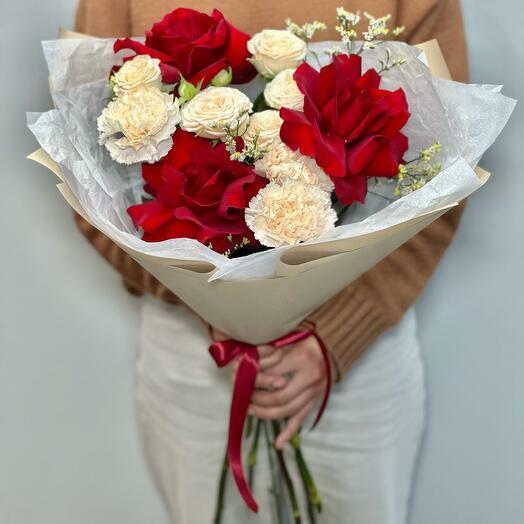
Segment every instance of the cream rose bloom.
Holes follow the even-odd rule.
[[[315,160],[304,156],[297,152],[292,151],[285,143],[278,139],[271,146],[263,158],[255,163],[255,169],[258,174],[267,178],[273,182],[280,183],[286,179],[290,179],[298,181],[304,184],[316,186],[326,192],[331,193],[334,189],[334,184],[326,173],[316,164]]]
[[[267,110],[255,113],[251,116],[248,127],[243,137],[244,141],[250,145],[254,144],[255,137],[257,137],[257,147],[265,149],[269,149],[269,147],[279,136],[281,126],[283,122],[278,111],[272,110]]]
[[[330,195],[315,186],[306,185],[291,179],[286,179],[280,184],[271,182],[264,188],[251,200],[245,214],[246,225],[253,231],[255,237],[263,246],[276,247],[287,245],[296,245],[300,242],[317,238],[335,227],[337,216],[332,208]]]
[[[259,73],[263,76],[268,78],[272,78],[281,71],[288,69],[295,68],[303,62],[307,54],[307,45],[303,40],[286,30],[277,30],[267,29],[256,34],[248,41],[247,45],[249,52],[253,55],[250,60]]]
[[[278,73],[272,81],[267,84],[264,90],[264,95],[267,105],[275,109],[279,109],[283,107],[299,111],[303,111],[304,100],[304,96],[299,90],[293,76],[296,69],[287,69]]]
[[[137,88],[141,86],[154,87],[160,88],[162,83],[162,77],[159,65],[161,60],[151,58],[149,55],[138,55],[133,59],[125,62],[119,71],[113,75],[114,85],[114,91],[116,95],[119,95]]]
[[[249,123],[249,114],[252,110],[252,104],[249,98],[237,89],[229,87],[208,87],[195,95],[192,99],[183,105],[181,112],[181,127],[187,131],[194,133],[198,136],[210,139],[224,139],[227,134],[224,128],[229,125],[235,132],[238,128],[238,134],[243,134]]]
[[[151,87],[141,87],[129,92],[125,92],[110,103],[104,110],[98,119],[98,127],[100,134],[100,144],[105,145],[114,160],[119,163],[127,164],[144,163],[155,163],[166,155],[170,150],[173,144],[172,135],[181,119],[177,100],[171,95]]]

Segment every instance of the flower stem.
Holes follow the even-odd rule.
[[[291,504],[292,516],[294,524],[300,524],[302,522],[297,498],[293,482],[286,464],[283,451],[275,448],[275,450],[279,464],[287,489]],[[280,425],[279,421],[273,420],[272,424],[274,436],[276,438],[280,432]]]
[[[272,482],[272,486],[270,490],[275,500],[276,509],[278,524],[283,524],[282,517],[282,504],[279,492],[278,479],[273,455],[274,451],[270,434],[269,422],[264,420],[263,426],[267,447],[268,459],[271,475]]]
[[[294,450],[297,464],[302,479],[308,502],[308,507],[311,524],[315,524],[316,520],[314,511],[316,510],[318,513],[322,513],[322,503],[316,486],[313,477],[302,452],[300,435],[298,433],[291,439],[290,443]]]
[[[258,445],[262,423],[262,419],[257,419],[255,425],[253,440],[251,448],[248,457],[248,484],[251,490],[253,489],[254,473],[255,468],[257,461],[257,457]]]
[[[253,426],[253,418],[255,418],[251,415],[249,415],[247,419],[246,426],[246,437],[249,438],[252,432]]]
[[[214,520],[214,524],[221,524],[222,518],[224,508],[224,504],[229,466],[228,454],[227,449],[224,458],[220,477],[216,508]]]

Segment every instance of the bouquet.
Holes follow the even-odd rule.
[[[301,324],[305,317],[419,231],[482,186],[489,176],[476,164],[504,127],[515,105],[497,86],[465,85],[451,81],[436,41],[415,48],[398,41],[404,28],[388,28],[389,16],[376,19],[365,12],[369,28],[361,35],[356,31],[362,15],[338,8],[336,16],[340,42],[311,42],[327,26],[317,21],[300,26],[288,20],[285,29],[266,29],[250,37],[228,22],[217,9],[210,15],[179,8],[153,26],[144,39],[95,39],[82,37],[43,42],[56,110],[28,116],[29,126],[43,148],[31,157],[53,170],[61,180],[58,189],[74,210],[109,237],[209,323],[232,338],[211,344],[210,352],[219,367],[240,359],[232,400],[228,449],[221,478],[216,522],[220,521],[225,482],[229,468],[248,507],[258,510],[250,489],[260,434],[278,433],[278,425],[246,417],[258,367],[257,345],[267,342],[280,347],[317,334],[314,327]],[[309,518],[313,522],[322,505],[296,436],[292,443],[309,502]],[[280,466],[296,523],[301,518],[283,454],[277,451],[274,466]],[[241,447],[245,432],[251,440],[248,477],[243,471]],[[330,385],[328,356],[321,340],[329,383],[316,421],[326,406]],[[276,504],[283,503],[274,485]]]

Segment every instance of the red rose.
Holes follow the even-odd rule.
[[[250,201],[268,181],[257,175],[253,167],[236,161],[232,161],[223,143],[213,146],[212,142],[179,129],[174,135],[174,145],[169,154],[156,164],[144,164],[142,170],[146,183],[145,190],[155,198],[151,201],[130,207],[128,212],[137,228],[141,227],[144,231],[143,240],[150,242],[156,242],[174,238],[193,238],[206,245],[210,244],[215,251],[223,253],[247,238],[254,244],[256,243],[251,232],[245,223],[244,212]]]
[[[398,173],[398,165],[408,147],[408,138],[400,132],[410,116],[404,92],[401,88],[395,92],[379,89],[381,77],[373,68],[361,75],[361,57],[357,55],[338,55],[333,58],[333,63],[324,67],[318,72],[307,64],[302,64],[294,74],[294,78],[305,99],[303,112],[282,108],[280,114],[284,121],[281,130],[281,139],[292,149],[314,158],[334,182],[336,194],[340,202],[346,205],[356,201],[363,203],[367,192],[367,177],[392,177]]]
[[[195,86],[202,79],[204,88],[218,72],[227,67],[232,67],[233,83],[246,83],[256,76],[255,68],[246,60],[251,56],[246,47],[250,36],[240,31],[226,21],[222,13],[215,9],[210,16],[191,9],[180,8],[167,15],[147,32],[145,45],[127,38],[119,40],[115,43],[115,52],[124,49],[130,49],[139,54],[147,54],[160,60],[164,82],[169,84],[178,82],[181,75]]]

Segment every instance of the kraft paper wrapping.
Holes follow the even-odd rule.
[[[41,118],[29,118],[30,126],[42,145],[51,151],[51,156],[42,149],[28,157],[45,166],[59,177],[58,189],[71,207],[85,219],[108,236],[206,321],[235,339],[255,344],[271,341],[294,329],[308,315],[381,260],[486,182],[490,174],[477,167],[472,177],[463,179],[458,174],[473,171],[479,151],[469,152],[471,158],[457,157],[445,174],[439,175],[424,188],[379,211],[363,221],[338,227],[331,237],[289,248],[282,248],[232,261],[223,261],[217,254],[199,252],[205,247],[195,245],[194,241],[168,241],[164,248],[148,245],[129,232],[122,232],[123,226],[116,227],[98,215],[81,200],[86,198],[79,190],[77,184],[79,177],[72,177],[73,165],[64,162],[65,172],[61,165],[62,149],[50,147],[42,128]],[[449,80],[449,72],[436,41],[432,41],[419,46],[425,54],[425,61],[435,76]],[[514,104],[506,100],[496,110],[505,112],[497,128],[486,141],[490,144],[508,119]],[[62,36],[81,36],[63,32]],[[193,249],[177,250],[182,245]],[[177,258],[175,253],[183,253],[183,257]],[[498,91],[492,88],[489,96]],[[487,95],[490,86],[484,86]],[[462,134],[467,126],[460,127]],[[44,122],[51,129],[57,129]]]

